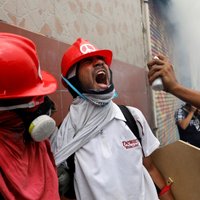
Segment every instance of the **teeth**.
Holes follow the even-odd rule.
[[[107,74],[103,71],[101,71],[97,72],[98,76],[100,74]]]

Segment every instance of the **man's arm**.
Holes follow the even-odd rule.
[[[174,95],[180,99],[193,105],[197,107],[198,108],[200,108],[200,92],[198,91],[192,90],[194,89],[189,89],[179,84],[174,90],[170,92],[170,93]]]
[[[196,108],[192,106],[190,111],[189,111],[187,115],[184,119],[180,120],[178,120],[177,124],[184,130],[187,128],[196,110]]]
[[[143,163],[145,167],[149,173],[155,185],[162,191],[162,189],[166,186],[166,182],[160,171],[159,171],[153,162],[150,156],[146,157],[144,157],[143,162]],[[174,200],[174,197],[171,191],[172,190],[168,190],[168,191],[161,195],[159,197],[160,200]]]
[[[148,76],[150,85],[156,78],[161,77],[163,82],[164,88],[165,91],[170,93],[182,100],[191,104],[197,107],[198,108],[200,108],[200,92],[195,90],[191,89],[185,87],[179,83],[177,81],[173,67],[166,57],[161,55],[156,56],[160,59],[154,59],[149,62],[148,63],[147,65],[149,69]]]

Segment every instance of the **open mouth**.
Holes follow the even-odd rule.
[[[108,86],[108,78],[107,74],[105,70],[99,70],[96,74],[95,79],[97,84],[102,88],[107,88]]]
[[[96,82],[102,84],[100,83],[107,84],[107,77],[105,72],[101,71],[97,73],[96,78]]]

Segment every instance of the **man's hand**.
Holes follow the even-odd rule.
[[[160,59],[154,59],[147,63],[149,70],[149,71],[148,75],[150,86],[154,80],[159,77],[161,77],[163,82],[164,87],[164,91],[173,93],[174,88],[180,84],[177,82],[173,68],[173,67],[166,57],[162,55],[160,55],[156,56]]]

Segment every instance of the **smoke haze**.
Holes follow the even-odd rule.
[[[171,0],[170,4],[170,8],[168,14],[171,23],[174,27],[175,31],[174,32],[175,58],[175,64],[176,72],[178,76],[180,81],[186,86],[199,90],[200,82],[200,1],[196,0]]]

